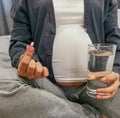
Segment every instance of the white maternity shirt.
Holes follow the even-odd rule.
[[[54,75],[57,82],[77,82],[84,81],[86,80],[87,62],[87,52],[88,48],[87,47],[91,42],[91,41],[84,27],[84,1],[82,0],[53,0],[54,10],[55,10],[56,28],[56,34],[54,43],[53,48],[53,52],[52,63]]]

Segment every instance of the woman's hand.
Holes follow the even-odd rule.
[[[22,55],[21,55],[19,64],[18,69],[18,75],[23,76],[21,77],[25,77],[29,79],[34,79],[45,78],[49,75],[48,70],[46,67],[42,66],[40,62],[36,62],[33,58],[32,60],[32,56],[34,52],[34,48],[32,47],[27,46],[26,52]]]
[[[106,88],[101,88],[97,89],[97,93],[98,93],[96,97],[98,99],[104,100],[107,99],[112,98],[116,93],[120,84],[119,78],[119,74],[114,72],[112,72],[112,73],[108,75],[101,79],[102,82],[104,82],[108,83],[109,86]]]

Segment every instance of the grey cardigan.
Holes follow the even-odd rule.
[[[31,41],[34,41],[35,52],[33,56],[33,58],[37,61],[39,61],[45,66],[49,69],[49,73],[50,73],[48,78],[54,83],[55,83],[55,81],[52,66],[52,54],[54,38],[56,33],[56,26],[55,21],[54,10],[52,0],[15,0],[12,7],[11,11],[11,15],[14,21],[13,30],[11,33],[11,39],[9,49],[9,54],[11,58],[12,62],[12,65],[17,68],[18,67],[19,59],[20,55],[24,53],[26,48],[25,49],[26,45],[30,44]],[[84,8],[85,13],[84,14],[85,26],[90,37],[93,43],[112,43],[117,44],[117,51],[113,70],[119,73],[120,73],[120,35],[117,22],[117,0],[84,0],[85,10]]]

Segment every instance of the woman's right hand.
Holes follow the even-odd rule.
[[[18,75],[24,77],[28,78],[29,79],[33,79],[46,78],[49,74],[48,69],[46,67],[42,66],[43,65],[39,62],[36,62],[33,58],[32,60],[32,56],[34,52],[34,46],[33,48],[30,44],[28,47],[27,45],[26,52],[22,55],[20,57],[20,61],[18,67]]]

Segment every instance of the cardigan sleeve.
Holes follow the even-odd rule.
[[[109,2],[109,6],[106,14],[107,14],[105,19],[104,22],[105,37],[106,43],[112,43],[117,45],[116,53],[115,58],[114,64],[113,67],[113,71],[114,71],[120,74],[120,29],[118,28],[117,13],[118,6],[117,5],[117,0],[110,0]]]
[[[26,0],[15,0],[11,9],[11,16],[13,20],[13,29],[11,33],[11,37],[9,49],[9,54],[12,62],[12,66],[16,67],[17,68],[19,63],[19,59],[21,55],[25,52],[26,48],[26,46],[30,44],[33,40],[31,34],[31,28],[29,18],[27,7]],[[37,54],[34,53],[33,58],[37,61],[39,61]]]

